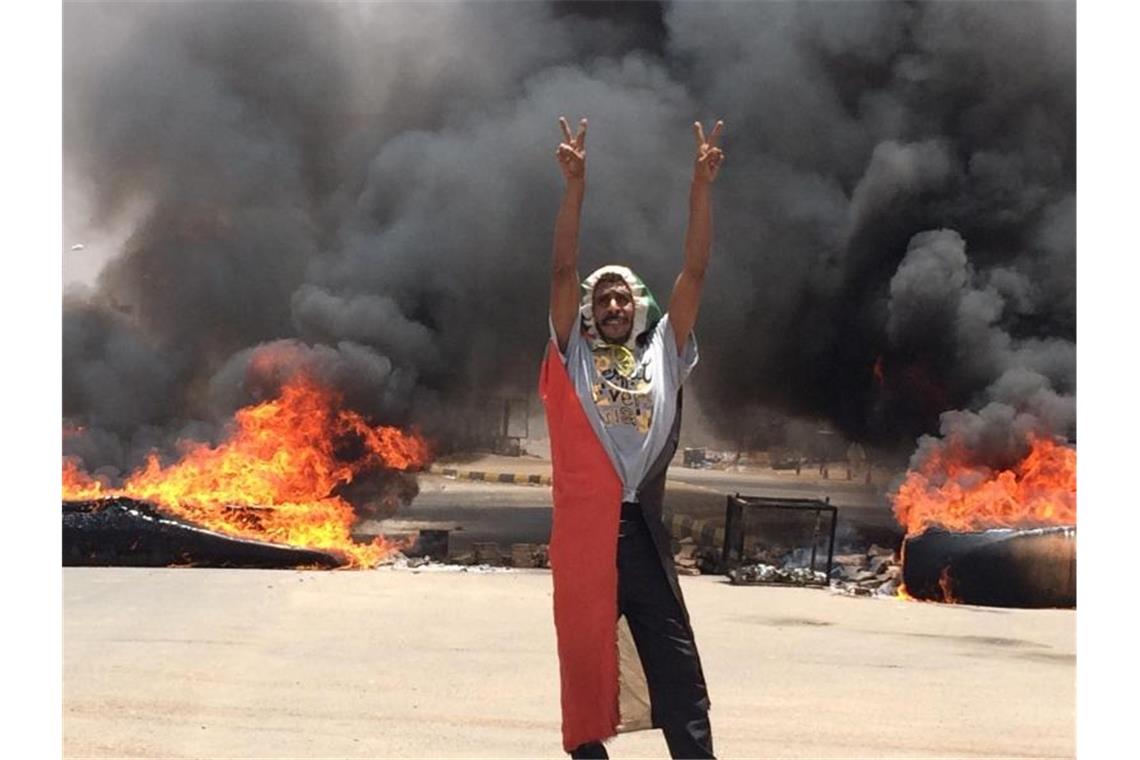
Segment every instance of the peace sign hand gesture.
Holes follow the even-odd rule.
[[[567,182],[574,180],[583,180],[585,171],[585,141],[587,125],[587,119],[581,119],[577,135],[572,135],[567,120],[560,116],[559,121],[565,139],[557,148],[556,155],[562,172]]]
[[[724,126],[723,121],[718,120],[708,138],[706,139],[703,128],[700,122],[694,122],[694,131],[697,143],[697,155],[694,170],[694,180],[709,183],[714,181],[724,158],[724,153],[717,145]]]

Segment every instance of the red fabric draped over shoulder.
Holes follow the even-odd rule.
[[[553,579],[553,608],[560,668],[563,747],[567,752],[585,742],[600,741],[615,735],[620,718],[617,631],[617,544],[622,488],[620,479],[588,419],[555,344],[551,340],[541,369],[539,391],[545,407],[551,445],[553,472],[553,521],[549,553]]]

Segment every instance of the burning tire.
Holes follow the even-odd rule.
[[[916,599],[1004,607],[1041,608],[1072,608],[1076,606],[1076,527],[1065,526],[1033,529],[994,529],[977,532],[950,532],[934,529],[907,538],[903,545],[903,579],[907,593]]]
[[[335,568],[344,564],[343,560],[327,552],[227,536],[160,514],[150,504],[125,498],[63,503],[62,557],[64,566],[114,566],[159,567],[174,565],[231,568]]]

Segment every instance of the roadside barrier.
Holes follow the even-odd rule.
[[[546,486],[552,485],[552,477],[548,474],[528,474],[497,472],[490,472],[478,470],[461,470],[456,468],[444,467],[433,464],[428,468],[428,472],[454,478],[475,481]]]

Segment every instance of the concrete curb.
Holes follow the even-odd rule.
[[[476,481],[514,484],[552,486],[552,476],[545,474],[527,474],[473,470],[462,470],[455,468],[444,467],[434,464],[429,466],[427,472],[455,478]]]

